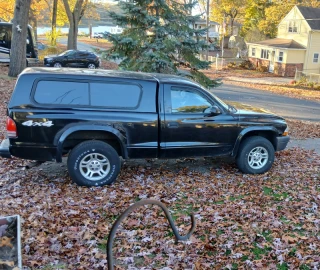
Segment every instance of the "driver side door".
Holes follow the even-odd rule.
[[[76,57],[77,53],[76,51],[70,51],[69,53],[64,56],[63,63],[64,61],[64,66],[69,67],[76,67],[77,65],[77,61]]]
[[[171,158],[199,156],[213,156],[231,153],[237,134],[237,121],[232,115],[227,112],[210,96],[200,89],[189,87],[185,87],[166,84],[164,87],[164,101],[165,107],[164,122],[162,126],[162,142],[160,145],[164,147],[161,150],[166,158]],[[210,108],[216,105],[221,113],[210,114]]]

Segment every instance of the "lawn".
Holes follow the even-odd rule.
[[[232,161],[225,160],[221,162],[211,158],[203,159],[153,160],[131,161],[125,162],[118,180],[111,186],[92,188],[79,187],[72,183],[67,173],[65,164],[46,163],[28,170],[25,169],[26,161],[16,159],[8,160],[0,158],[0,215],[22,215],[22,243],[23,265],[30,269],[106,269],[106,242],[109,231],[116,218],[129,206],[137,201],[150,198],[162,201],[169,209],[175,220],[181,235],[188,231],[190,224],[189,213],[194,212],[196,219],[196,229],[189,241],[175,243],[173,234],[162,212],[156,207],[143,207],[132,213],[119,229],[115,241],[113,251],[118,269],[188,269],[316,269],[320,267],[320,217],[319,213],[320,201],[320,158],[315,152],[294,148],[277,153],[275,162],[270,172],[262,175],[244,175],[239,172]],[[7,78],[7,67],[0,67],[0,138],[4,138],[5,120],[5,102],[9,99],[15,80]],[[308,137],[318,126],[313,123],[290,121],[291,129],[295,137]],[[299,125],[304,127],[296,131]]]
[[[252,78],[275,77],[279,77],[271,73],[262,73],[255,70],[237,69],[227,69],[217,72],[216,73],[214,69],[210,69],[203,72],[212,79],[221,79],[224,83],[235,85],[259,90],[272,92],[278,94],[294,98],[307,100],[320,101],[320,89],[313,89],[297,85],[269,85],[245,82],[237,81],[233,80],[229,80],[229,77]]]

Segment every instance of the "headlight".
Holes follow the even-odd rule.
[[[46,58],[47,61],[50,62],[54,59],[51,58]]]
[[[287,125],[287,127],[283,133],[282,136],[288,136],[289,132],[289,128]]]

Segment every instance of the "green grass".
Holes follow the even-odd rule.
[[[258,260],[262,259],[263,255],[265,255],[269,253],[272,249],[273,248],[268,247],[262,248],[258,247],[256,243],[255,246],[251,251],[252,252],[254,256],[254,260]]]
[[[312,269],[308,267],[308,266],[304,264],[300,266],[299,269],[302,270],[310,270]]]
[[[264,195],[274,197],[272,198],[276,201],[281,201],[286,199],[290,196],[289,193],[285,192],[276,192],[278,191],[271,188],[267,187],[264,187],[262,188]]]
[[[66,265],[62,264],[59,264],[55,265],[46,265],[41,268],[41,269],[46,270],[54,270],[63,269],[67,269]]]
[[[288,264],[284,262],[285,263],[280,264],[282,265],[278,264],[277,265],[277,269],[280,270],[285,270],[289,269],[289,268]]]

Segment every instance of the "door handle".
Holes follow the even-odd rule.
[[[178,128],[179,125],[178,122],[171,122],[167,124],[168,128]]]

